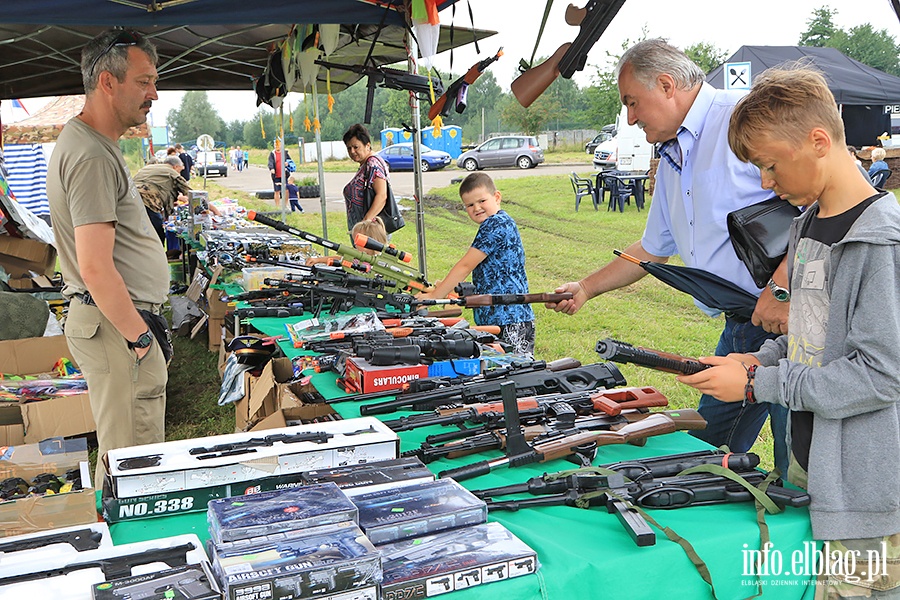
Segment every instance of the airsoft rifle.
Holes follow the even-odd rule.
[[[580,31],[573,42],[564,44],[548,59],[538,66],[525,70],[511,85],[511,90],[521,105],[526,108],[545,91],[559,75],[570,79],[575,72],[581,70],[585,67],[588,53],[624,4],[625,0],[589,0],[583,9],[570,4],[565,12],[565,20],[568,25],[580,25]]]
[[[671,373],[690,375],[706,369],[710,366],[699,362],[695,359],[634,346],[623,342],[607,338],[598,342],[596,346],[596,351],[602,359],[620,363],[632,363],[637,365]]]

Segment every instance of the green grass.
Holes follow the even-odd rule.
[[[610,337],[646,347],[693,357],[712,354],[724,323],[722,318],[710,319],[698,310],[690,298],[651,277],[646,277],[634,285],[602,295],[588,302],[575,316],[567,316],[536,306],[536,357],[549,360],[570,356],[586,364],[598,362],[594,349],[598,340]],[[647,215],[628,205],[625,213],[594,211],[588,202],[576,214],[571,186],[566,176],[537,176],[518,179],[498,180],[497,185],[503,196],[502,207],[516,220],[523,239],[531,292],[551,291],[563,282],[577,280],[613,259],[612,249],[621,249],[640,238]],[[216,406],[218,379],[215,367],[216,355],[206,351],[206,337],[199,342],[181,339],[170,372],[167,438],[174,439],[233,431],[233,408]],[[456,186],[431,191],[424,199],[429,281],[442,278],[465,252],[476,232],[476,226],[460,208]],[[620,366],[630,385],[655,387],[668,396],[671,408],[696,407],[700,395],[692,389],[676,383],[673,375],[630,365]],[[210,198],[228,196],[255,210],[271,210],[273,205],[209,182]],[[391,241],[400,249],[416,253],[415,218],[407,218],[408,226],[394,234]],[[321,235],[321,215],[289,213],[286,222],[296,227]],[[772,467],[771,432],[765,427],[753,451],[761,455],[763,466]],[[346,217],[341,211],[327,214],[329,237],[342,243]]]

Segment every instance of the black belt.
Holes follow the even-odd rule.
[[[89,292],[79,294],[78,293],[74,294],[74,297],[78,298],[83,304],[91,306],[97,306]]]
[[[159,314],[162,305],[137,301],[133,301],[135,308],[149,310],[155,314]],[[79,299],[83,304],[96,307],[97,305],[88,291],[84,293],[75,293],[73,296]]]

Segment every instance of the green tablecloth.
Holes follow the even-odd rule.
[[[658,531],[656,546],[637,548],[615,517],[601,508],[543,507],[522,510],[516,513],[494,512],[488,518],[501,523],[537,551],[541,565],[538,574],[455,592],[453,598],[466,599],[505,597],[520,600],[577,600],[599,598],[658,598],[703,599],[713,596],[681,548]],[[760,540],[755,511],[751,503],[649,511],[658,522],[686,538],[709,566],[719,599],[747,598],[756,594],[756,578],[744,572],[752,562],[746,551],[759,549]],[[807,509],[788,509],[779,514],[766,516],[772,545],[769,575],[762,578],[763,598],[800,598],[814,593],[808,576],[790,574],[793,558],[808,553],[812,538]],[[185,515],[121,522],[110,527],[116,544],[184,533],[195,533],[203,540],[208,539],[205,512]],[[643,448],[629,445],[600,447],[595,464],[708,449],[708,445],[683,432],[651,438]],[[511,469],[498,469],[490,474],[462,482],[470,490],[522,482],[527,478],[574,467],[570,462],[561,460]],[[429,435],[444,430],[437,426],[401,433],[401,451],[415,448]],[[331,372],[313,375],[313,382],[326,399],[342,396]],[[502,456],[498,451],[452,460],[442,460],[428,465],[434,473],[477,460]],[[284,319],[253,319],[253,326],[269,336],[284,331]],[[359,402],[341,402],[332,406],[346,418],[359,417]],[[289,357],[298,353],[287,343],[281,344]],[[385,420],[411,413],[386,414]]]

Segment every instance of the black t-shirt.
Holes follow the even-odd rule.
[[[828,254],[833,246],[844,238],[853,224],[866,209],[883,194],[879,193],[871,197],[842,213],[828,218],[813,217],[801,232],[798,247],[802,245],[809,247],[811,243],[820,245],[820,254]],[[791,450],[798,463],[804,470],[808,469],[809,456],[813,429],[813,413],[805,411],[791,411]],[[821,315],[823,332],[827,325],[827,314]],[[797,289],[798,300],[802,291]]]

